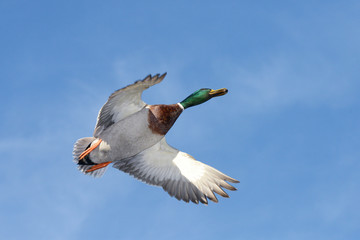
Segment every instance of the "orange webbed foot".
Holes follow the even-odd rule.
[[[112,162],[110,161],[106,162],[98,164],[97,164],[93,166],[89,169],[85,171],[87,173],[92,172],[101,168],[103,168],[107,166]]]

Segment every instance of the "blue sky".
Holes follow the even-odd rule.
[[[0,235],[5,239],[245,239],[360,239],[360,199],[360,126],[359,98],[360,56],[360,3],[356,1],[104,1],[14,1],[0,1],[1,52],[0,57],[1,100],[0,151],[2,158],[0,172]],[[146,185],[113,168],[109,168],[102,178],[94,179],[80,173],[72,161],[72,148],[76,139],[92,135],[98,111],[113,91],[151,74],[168,72],[164,82],[144,92],[143,99],[149,104],[178,102],[199,88],[229,88],[227,95],[186,111],[167,135],[169,144],[241,181],[236,192],[230,192],[231,199],[220,199],[219,203],[206,206],[184,203],[172,198],[160,188]]]

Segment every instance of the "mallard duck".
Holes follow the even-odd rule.
[[[149,75],[144,79],[114,92],[99,112],[93,136],[80,139],[75,143],[73,153],[74,161],[78,166],[79,170],[88,175],[99,177],[103,175],[108,165],[112,163],[113,167],[128,173],[138,179],[152,185],[160,186],[172,196],[182,201],[207,204],[209,199],[213,201],[218,202],[214,192],[224,197],[230,197],[222,188],[233,190],[237,189],[226,182],[237,183],[240,182],[207,165],[197,161],[191,156],[168,145],[165,138],[166,134],[183,111],[188,108],[205,102],[214,97],[225,95],[229,91],[224,88],[216,90],[205,88],[198,90],[179,103],[168,105],[161,104],[157,105],[149,105],[141,100],[142,92],[152,86],[161,82],[165,77],[166,73],[153,76]]]

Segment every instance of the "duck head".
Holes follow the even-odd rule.
[[[184,108],[185,109],[193,106],[198,105],[207,101],[214,97],[225,95],[228,91],[226,88],[222,88],[217,90],[215,90],[207,88],[203,88],[193,93],[181,102],[180,103]]]

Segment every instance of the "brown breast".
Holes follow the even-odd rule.
[[[149,126],[153,133],[163,135],[165,135],[173,125],[182,112],[184,110],[177,104],[165,105],[159,104],[161,105],[150,105],[149,108],[148,120]]]

